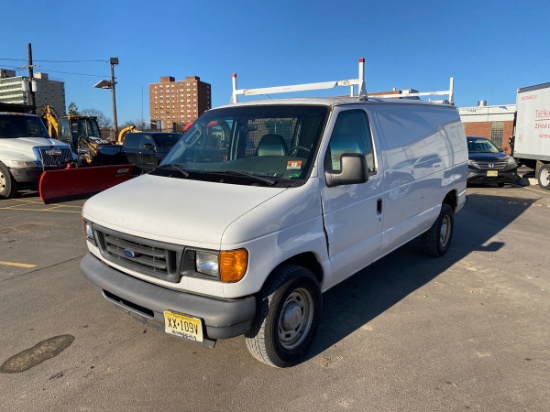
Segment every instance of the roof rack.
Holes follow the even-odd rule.
[[[448,100],[444,101],[446,104],[454,105],[454,79],[452,76],[450,79],[449,90],[438,91],[426,92],[411,92],[407,90],[402,90],[400,94],[388,94],[374,95],[369,97],[376,98],[407,98],[425,96],[448,96]],[[436,103],[440,101],[432,101]]]
[[[250,89],[237,89],[237,74],[232,73],[232,83],[233,91],[230,103],[237,103],[239,95],[247,96],[280,93],[329,89],[339,86],[350,86],[350,97],[357,97],[362,100],[366,100],[369,97],[365,86],[364,75],[364,68],[365,58],[359,58],[359,71],[357,79],[352,79],[323,82],[271,87]],[[412,92],[404,91],[400,94],[392,94],[371,96],[374,98],[404,98],[424,96],[436,96],[447,95],[449,104],[454,106],[454,80],[451,76],[449,90],[429,92]],[[357,93],[355,93],[354,85],[358,87]]]
[[[231,103],[238,103],[238,95],[245,95],[245,96],[266,94],[281,93],[327,89],[333,88],[339,86],[351,86],[350,96],[366,97],[367,95],[364,79],[364,58],[359,58],[359,77],[356,79],[342,80],[302,84],[251,89],[237,89],[237,76],[234,72],[232,75],[233,87],[233,93],[231,99]],[[358,86],[358,90],[357,94],[354,93],[354,86]]]

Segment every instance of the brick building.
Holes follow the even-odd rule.
[[[174,77],[166,76],[160,77],[160,83],[149,84],[150,112],[151,123],[156,124],[157,129],[168,131],[176,130],[181,131],[186,124],[195,120],[205,111],[211,108],[211,85],[201,81],[199,76],[188,76],[182,81],[175,81]]]
[[[466,135],[484,137],[489,139],[498,147],[503,148],[505,152],[510,153],[509,139],[513,132],[513,125],[516,108],[516,104],[510,105],[488,106],[482,100],[479,105],[474,107],[467,107],[457,108],[464,126]]]

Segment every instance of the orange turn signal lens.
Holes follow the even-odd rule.
[[[248,253],[246,249],[237,249],[239,250],[221,251],[219,255],[219,261],[220,281],[227,283],[234,283],[240,281],[244,276],[247,270],[248,258]]]

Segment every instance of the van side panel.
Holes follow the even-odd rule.
[[[455,109],[444,106],[392,104],[373,107],[372,114],[376,130],[384,147],[382,154],[382,162],[384,166],[384,207],[382,231],[382,253],[386,254],[429,229],[439,214],[442,201],[449,191],[464,192],[467,160],[467,151],[466,140],[459,116]]]

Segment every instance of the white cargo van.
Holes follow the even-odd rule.
[[[464,130],[457,111],[451,106],[406,99],[372,99],[360,96],[350,97],[266,100],[233,104],[208,111],[195,122],[156,170],[103,192],[88,200],[82,210],[89,252],[80,263],[84,274],[107,300],[147,324],[174,335],[213,346],[216,340],[245,334],[248,349],[259,361],[282,368],[297,363],[308,349],[318,329],[322,304],[322,293],[416,237],[422,236],[428,254],[441,257],[449,248],[453,231],[453,216],[465,203],[468,152]]]

